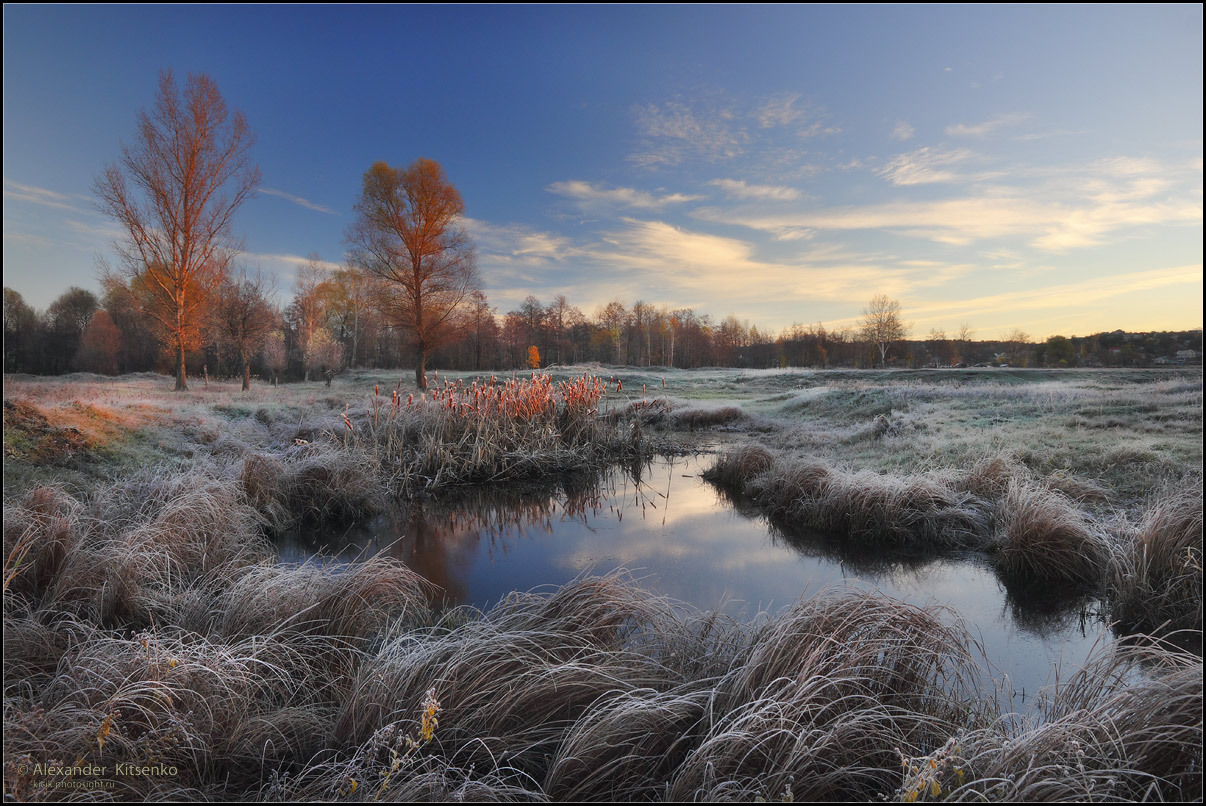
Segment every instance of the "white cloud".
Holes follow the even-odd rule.
[[[950,166],[965,162],[975,155],[968,149],[943,150],[925,147],[915,151],[897,156],[877,173],[895,185],[910,185],[958,181],[962,179],[961,175],[950,170]]]
[[[677,193],[656,196],[651,193],[631,188],[622,188],[604,189],[583,181],[572,180],[555,182],[547,188],[549,192],[572,199],[588,205],[600,204],[613,205],[643,209],[657,209],[669,204],[682,203],[697,200],[703,197]]]
[[[804,111],[793,107],[799,99],[799,94],[792,94],[780,96],[765,103],[756,113],[756,118],[762,128],[769,128],[787,125],[804,116]]]
[[[706,221],[747,226],[783,238],[800,231],[882,230],[947,244],[964,245],[989,239],[1016,238],[1042,250],[1056,252],[1098,244],[1127,228],[1152,225],[1200,226],[1202,218],[1201,192],[1176,194],[1172,171],[1153,161],[1118,158],[1065,170],[1039,184],[1025,187],[983,187],[975,194],[928,201],[893,201],[876,204],[796,210],[768,209],[752,205],[728,210],[712,207],[695,210],[691,216]],[[942,166],[969,158],[960,152],[935,152],[925,148],[890,162],[880,173],[898,185],[992,177],[989,173],[960,177]]]
[[[3,233],[4,240],[12,242],[31,246],[46,247],[56,246],[55,242],[39,236],[23,233],[7,231]]]
[[[731,99],[718,92],[688,101],[678,100],[632,107],[640,142],[637,150],[628,160],[643,168],[653,169],[680,165],[690,160],[714,163],[751,155],[764,164],[778,152],[790,151],[800,139],[840,133],[841,127],[827,123],[826,110],[802,104],[799,94],[785,94],[754,100]]]
[[[1030,133],[1016,136],[1014,139],[1020,141],[1036,141],[1055,137],[1083,135],[1087,133],[1085,130],[1052,130],[1054,131]]]
[[[260,188],[257,192],[269,195],[279,197],[305,208],[329,214],[337,214],[332,209],[309,201],[309,200],[272,188]]]
[[[243,252],[238,255],[239,260],[259,268],[264,268],[270,272],[278,274],[291,281],[296,278],[298,268],[310,262],[311,257],[288,253],[265,253]],[[339,271],[344,267],[340,264],[319,259],[315,262],[322,269],[329,272]]]
[[[741,154],[750,140],[748,133],[735,120],[735,114],[729,109],[698,111],[683,103],[674,101],[659,106],[652,104],[633,108],[638,130],[644,139],[642,150],[629,159],[642,167],[674,166],[689,158],[697,158],[709,161],[729,159]]]
[[[707,183],[720,188],[733,197],[744,199],[757,199],[783,201],[799,199],[802,195],[798,190],[790,187],[769,185],[751,185],[743,180],[725,179],[715,179]]]
[[[906,141],[910,139],[914,136],[915,128],[905,121],[898,121],[895,125],[890,135],[890,138],[901,141]]]
[[[43,206],[78,212],[83,212],[75,200],[87,200],[87,197],[71,194],[64,194],[39,187],[24,185],[5,178],[3,194],[5,198],[37,204]]]
[[[1017,124],[1027,119],[1027,115],[1015,115],[1003,115],[987,121],[974,124],[959,123],[947,127],[945,131],[948,136],[984,136],[999,128]]]

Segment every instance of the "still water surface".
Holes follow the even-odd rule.
[[[851,550],[838,536],[779,528],[741,501],[735,501],[699,477],[715,461],[712,455],[658,459],[637,469],[616,469],[595,480],[563,479],[551,484],[479,488],[334,532],[299,531],[287,536],[279,543],[282,562],[303,562],[319,556],[341,563],[381,554],[397,558],[440,588],[444,602],[487,609],[512,591],[563,584],[581,575],[625,569],[651,590],[706,610],[721,608],[750,615],[787,606],[801,597],[830,589],[876,590],[911,603],[948,605],[984,648],[993,678],[1009,677],[1016,708],[1049,681],[1057,664],[1062,680],[1084,661],[1094,643],[1112,640],[1096,613],[1101,602],[1052,590],[1042,596],[1007,589],[980,557]]]

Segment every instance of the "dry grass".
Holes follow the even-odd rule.
[[[869,800],[906,789],[899,758],[926,758],[958,735],[962,784],[943,783],[951,798],[1200,797],[1201,752],[1201,661],[1160,646],[1107,656],[1056,690],[1036,719],[1004,718],[992,693],[977,689],[976,646],[947,615],[872,595],[819,596],[752,622],[729,622],[662,601],[623,578],[584,579],[545,594],[516,594],[486,614],[459,610],[431,624],[417,580],[397,564],[374,560],[356,568],[250,566],[227,577],[198,579],[206,607],[196,610],[185,591],[154,623],[141,629],[113,628],[5,596],[5,787],[17,798],[31,797],[34,778],[18,773],[18,762],[53,759],[174,765],[178,775],[123,778],[117,797],[400,800],[424,797],[492,799],[714,799],[795,798]]]
[[[1128,629],[1137,631],[1192,630],[1200,632],[1202,627],[1203,533],[1203,498],[1201,477],[1191,477],[1181,486],[1160,497],[1144,516],[1137,529],[1130,532],[1115,552],[1110,569],[1108,584],[1114,616]]]
[[[602,414],[607,387],[599,377],[585,376],[555,383],[549,375],[533,374],[531,378],[468,384],[446,380],[427,397],[404,394],[397,389],[387,398],[377,390],[367,409],[344,413],[345,444],[373,459],[389,479],[393,489],[404,494],[431,492],[445,487],[489,481],[506,481],[591,469],[639,455],[646,450],[640,418],[617,411]]]
[[[903,479],[866,471],[846,472],[815,460],[789,458],[754,445],[724,454],[703,477],[751,496],[769,515],[820,530],[838,532],[855,541],[942,546],[982,546],[987,536],[989,521],[984,502],[972,494],[952,488],[941,475]]]
[[[1068,583],[1089,588],[1099,588],[1109,553],[1109,542],[1105,536],[1094,531],[1069,499],[1055,491],[1017,481],[1009,481],[1000,504],[1001,515],[994,562],[998,570],[1005,576],[1017,581]]]
[[[177,397],[148,391],[161,379],[100,380],[78,377],[60,383],[17,381],[17,392],[38,399],[50,428],[58,413],[114,424],[138,459],[187,458],[188,466],[164,466],[102,485],[5,487],[4,792],[18,801],[44,796],[22,762],[172,763],[177,776],[125,776],[114,791],[60,796],[182,800],[872,799],[916,796],[960,800],[1200,800],[1202,796],[1202,671],[1199,657],[1159,643],[1117,646],[1042,696],[1043,706],[1030,718],[1004,713],[995,691],[981,689],[975,643],[947,614],[870,595],[815,597],[780,613],[738,621],[664,602],[622,578],[586,579],[540,594],[515,594],[489,612],[430,613],[424,584],[397,562],[278,567],[263,534],[307,518],[338,518],[380,507],[387,476],[412,491],[493,476],[512,478],[633,454],[641,417],[586,408],[569,418],[552,382],[532,386],[515,398],[531,405],[486,417],[464,410],[466,386],[406,409],[404,394],[387,432],[380,407],[345,408],[364,388],[256,390],[232,403],[232,386]],[[721,458],[712,478],[756,496],[762,509],[842,530],[859,543],[981,548],[996,536],[1002,561],[1030,580],[1099,580],[1116,615],[1134,629],[1201,628],[1201,496],[1198,478],[1153,499],[1151,486],[1196,456],[1166,435],[1200,430],[1200,387],[1172,381],[1153,391],[1171,410],[1145,410],[1153,390],[1075,384],[953,388],[915,382],[885,391],[862,375],[836,376],[839,395],[788,393],[793,411],[831,418],[776,432],[787,454],[751,446]],[[1104,446],[1143,416],[1144,437],[1124,442],[1135,467],[1110,466],[1124,453]],[[713,398],[779,382],[780,375],[746,373]],[[1089,425],[1060,443],[1053,415],[1071,412]],[[439,701],[438,723],[424,739],[424,704],[430,690]],[[480,443],[497,435],[514,441],[496,454]],[[1099,551],[1111,528],[1116,540],[1109,553]],[[812,376],[783,374],[794,385]]]
[[[1159,801],[1190,802],[1202,800],[1202,668],[1201,659],[1156,645],[1121,644],[1097,657],[1065,683],[1046,693],[1041,711],[1031,718],[1001,720],[989,728],[961,735],[941,794],[945,800],[1034,802],[1049,801]]]

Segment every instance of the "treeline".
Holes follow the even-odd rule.
[[[670,309],[639,301],[629,305],[615,300],[588,315],[560,294],[547,303],[530,295],[517,309],[500,314],[478,290],[461,312],[455,339],[432,353],[432,367],[461,370],[504,370],[585,362],[686,368],[869,367],[878,365],[876,345],[860,330],[796,324],[776,334],[730,316],[718,321],[692,309]],[[209,298],[205,320],[187,357],[189,374],[291,380],[326,379],[348,367],[409,368],[414,359],[403,335],[384,314],[387,290],[368,274],[351,268],[329,271],[314,257],[299,271],[291,302],[282,308],[275,303],[273,285],[261,275],[234,274]],[[173,356],[162,348],[154,318],[140,306],[136,292],[111,276],[100,295],[78,287],[69,288],[43,312],[33,310],[14,289],[3,289],[4,371],[51,375],[81,370],[111,375],[142,371],[172,372]],[[893,346],[887,366],[908,367],[975,365],[1048,366],[1133,366],[1201,362],[1202,331],[1129,334],[1117,331],[1084,337],[1055,336],[1037,344],[1018,331],[1003,340],[975,340],[966,328],[956,339],[934,330],[928,339],[902,340]]]

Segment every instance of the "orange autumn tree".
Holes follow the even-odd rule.
[[[416,385],[421,389],[427,389],[426,362],[432,352],[456,336],[457,312],[463,308],[478,285],[474,247],[461,225],[465,202],[436,161],[420,158],[405,168],[395,168],[378,161],[364,175],[362,193],[355,206],[356,219],[347,232],[351,262],[383,281],[382,307],[407,338],[416,355]]]
[[[208,311],[210,295],[225,278],[227,267],[240,246],[232,238],[232,214],[257,190],[262,177],[248,155],[255,139],[242,113],[230,114],[214,82],[205,75],[190,75],[182,96],[169,70],[161,73],[154,109],[140,111],[134,144],[123,147],[120,165],[109,165],[94,184],[99,209],[116,220],[125,235],[114,247],[140,307],[154,320],[161,343],[176,356],[176,390],[187,390],[185,354],[198,345]]]
[[[541,357],[537,346],[533,345],[528,348],[528,356],[527,363],[529,368],[534,369],[540,368],[541,364]]]

